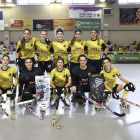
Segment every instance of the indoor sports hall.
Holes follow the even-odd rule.
[[[112,95],[108,100],[108,104],[102,104],[100,110],[97,110],[94,105],[87,100],[84,105],[78,105],[78,103],[70,102],[70,106],[65,106],[63,102],[59,98],[58,112],[57,110],[55,124],[52,125],[56,110],[56,106],[52,107],[50,101],[48,106],[42,119],[36,118],[42,115],[37,102],[37,98],[34,99],[34,106],[29,107],[30,111],[23,105],[18,105],[19,93],[19,84],[15,87],[17,88],[15,96],[15,107],[11,109],[11,102],[5,93],[1,95],[4,99],[5,103],[0,102],[0,140],[46,140],[92,140],[90,139],[99,140],[139,140],[140,138],[139,132],[140,124],[140,38],[139,40],[140,32],[140,15],[139,17],[140,9],[140,0],[0,0],[0,68],[0,90],[2,90],[2,79],[4,75],[1,72],[2,70],[5,71],[10,67],[16,68],[18,77],[23,72],[19,72],[19,68],[16,64],[17,60],[17,50],[19,43],[23,38],[25,29],[30,29],[30,38],[35,38],[40,39],[41,30],[47,31],[47,36],[52,42],[57,41],[58,43],[57,29],[60,28],[63,30],[63,40],[70,41],[74,38],[76,31],[81,31],[81,40],[87,41],[92,39],[91,33],[94,29],[98,36],[97,40],[102,39],[108,49],[106,56],[110,58],[111,62],[110,63],[111,68],[116,68],[119,72],[119,77],[116,76],[116,84],[123,84],[124,82],[119,79],[120,75],[125,79],[134,84],[136,88],[135,88],[134,92],[130,91],[126,98],[121,98],[124,93],[124,89],[118,93],[114,93],[120,97],[117,99]],[[4,55],[8,55],[10,59],[7,69],[3,70],[4,64],[2,60]],[[35,62],[34,67],[38,67],[38,59],[37,50],[35,50]],[[71,63],[71,52],[67,52],[69,66]],[[54,47],[54,51],[51,55],[52,61],[55,56],[55,45]],[[73,96],[72,90],[68,100],[72,101]],[[125,99],[127,105],[121,106],[123,99]],[[100,54],[101,56],[101,61],[104,54],[104,50],[103,49]],[[85,97],[90,97],[89,92],[85,92]],[[88,57],[88,49],[84,52]],[[46,71],[44,75],[48,75]],[[62,94],[62,98],[64,98],[64,94]],[[61,128],[57,127],[61,124]],[[41,56],[43,58],[43,52]]]

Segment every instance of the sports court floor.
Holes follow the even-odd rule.
[[[119,113],[126,113],[126,116],[121,118],[116,116],[109,111],[103,109],[99,111],[95,111],[93,105],[89,104],[87,100],[85,107],[80,107],[76,104],[71,103],[70,108],[64,106],[62,102],[60,102],[59,107],[58,113],[56,117],[56,125],[62,125],[62,129],[57,129],[53,128],[51,124],[52,122],[55,111],[55,107],[51,109],[51,107],[47,110],[43,120],[39,120],[24,108],[25,107],[20,106],[16,107],[17,115],[15,120],[8,119],[6,115],[3,115],[3,113],[0,109],[0,140],[92,140],[90,139],[97,140],[140,140],[140,108],[133,105],[131,105],[130,109],[126,109],[119,107],[120,101],[111,98],[110,101],[109,108]],[[123,77],[127,79],[136,85],[136,89],[135,92],[130,92],[127,99],[135,103],[140,104],[140,64],[113,64],[111,65],[119,70]],[[9,113],[14,115],[15,109],[10,109],[9,104],[10,104],[8,100],[7,103],[2,105],[4,109]],[[40,115],[40,111],[37,105],[34,105],[33,111]],[[118,78],[117,79],[117,83],[122,83]],[[119,92],[121,97],[123,92]],[[10,65],[15,67],[14,63]]]

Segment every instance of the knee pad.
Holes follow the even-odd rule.
[[[32,94],[32,90],[30,89],[25,88],[22,94],[22,100],[24,101],[33,99]]]
[[[12,91],[11,93],[11,90],[7,90],[7,97],[10,97],[12,101],[13,100],[15,99],[15,95]]]
[[[134,92],[136,88],[135,85],[134,86],[131,82],[128,84],[125,83],[123,86],[123,87],[126,91],[130,91]]]

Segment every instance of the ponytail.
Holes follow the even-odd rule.
[[[100,45],[99,38],[97,34],[96,36],[98,43],[97,45]]]
[[[75,35],[71,41],[71,46],[74,46],[75,42]]]
[[[21,41],[21,47],[23,48],[25,45],[25,38],[23,36],[23,39]]]

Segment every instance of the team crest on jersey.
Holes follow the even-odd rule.
[[[27,80],[30,78],[26,77],[26,81]]]
[[[88,73],[88,76],[92,74],[90,73]]]
[[[45,48],[48,49],[48,46]]]
[[[115,77],[115,75],[111,75],[114,77]]]
[[[63,47],[66,47],[66,45],[63,45]]]
[[[34,44],[31,44],[31,48],[33,45]]]
[[[83,45],[83,43],[80,44]]]
[[[78,75],[81,76],[81,74]]]
[[[65,78],[65,75],[63,75],[63,78]]]
[[[9,73],[9,76],[11,76],[11,73]]]

